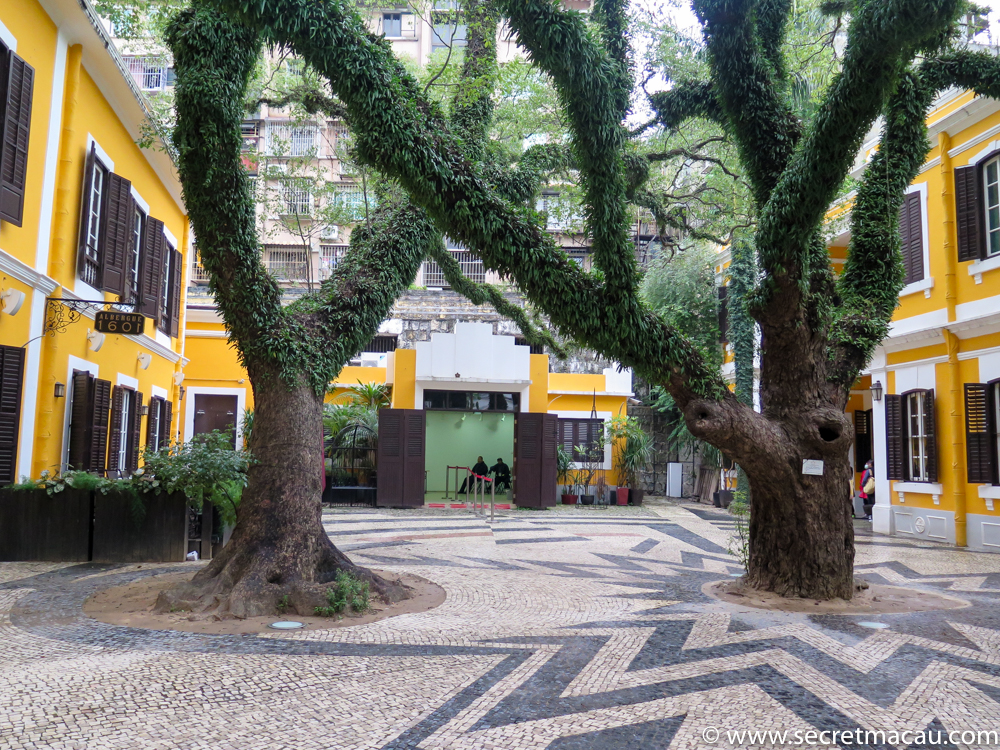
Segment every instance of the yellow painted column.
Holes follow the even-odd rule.
[[[391,408],[400,409],[414,409],[416,400],[415,395],[415,376],[416,354],[415,349],[396,349],[394,353],[394,376]]]
[[[72,148],[77,120],[77,105],[82,64],[82,44],[68,47],[62,109],[62,123],[56,179],[51,251],[48,274],[61,283],[66,283],[75,276],[76,237],[78,218],[77,184],[79,175]],[[58,364],[58,336],[43,336],[40,369],[36,437],[31,475],[37,478],[43,470],[57,471],[61,460],[64,399],[54,399],[54,385],[62,374],[55,371]],[[71,397],[71,383],[66,383],[66,398]]]
[[[529,402],[527,412],[547,413],[549,404],[549,394],[548,390],[549,380],[549,356],[544,354],[532,354],[528,356],[530,361],[529,372],[531,382],[529,389]]]
[[[947,364],[949,397],[950,401],[948,425],[949,454],[951,473],[946,479],[951,481],[953,489],[956,546],[967,546],[966,493],[966,478],[967,474],[964,417],[963,413],[964,401],[964,390],[958,357],[960,339],[946,327],[943,331],[947,347],[948,360]]]

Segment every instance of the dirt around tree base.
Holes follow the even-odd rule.
[[[781,597],[773,593],[751,589],[739,580],[723,580],[707,583],[702,588],[703,593],[716,600],[735,605],[765,610],[811,614],[869,615],[917,612],[963,608],[971,605],[968,601],[939,593],[893,586],[874,584],[856,580],[856,592],[852,600],[836,599],[822,601],[811,599]]]
[[[211,613],[193,614],[187,610],[158,614],[153,611],[156,600],[161,591],[190,580],[198,570],[188,570],[143,578],[126,585],[103,590],[88,598],[83,605],[84,614],[99,621],[114,625],[155,630],[168,630],[217,635],[238,635],[280,632],[268,627],[271,623],[285,619],[302,622],[307,630],[319,630],[366,624],[398,615],[428,611],[442,604],[446,598],[446,592],[442,587],[420,576],[373,571],[387,578],[397,579],[414,591],[411,597],[392,604],[373,601],[371,610],[363,615],[345,614],[340,617],[307,617],[291,614],[287,616],[274,615],[241,619],[220,617]]]

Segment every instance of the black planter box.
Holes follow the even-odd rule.
[[[72,562],[90,560],[91,540],[92,496],[90,492],[68,488],[50,497],[45,490],[0,490],[0,561],[39,561]]]
[[[733,491],[729,490],[718,490],[713,495],[714,506],[721,508],[728,508],[733,499]]]
[[[94,492],[94,524],[92,561],[117,563],[132,562],[183,562],[188,549],[188,519],[186,498],[180,492],[172,495],[147,493],[140,496],[146,510],[137,524],[132,509],[132,498],[124,493],[105,493]]]
[[[645,491],[644,489],[629,489],[629,503],[632,505],[641,506],[643,502]]]

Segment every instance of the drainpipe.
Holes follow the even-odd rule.
[[[945,327],[942,331],[946,343],[948,362],[948,386],[951,408],[948,416],[951,435],[950,448],[951,479],[953,486],[955,540],[956,546],[967,547],[966,490],[967,486],[965,479],[967,475],[964,421],[964,390],[958,357],[960,339],[949,329]],[[948,322],[956,321],[957,290],[957,233],[955,221],[954,174],[948,151],[952,140],[946,132],[938,133],[938,150],[940,158],[941,196],[941,206],[943,213],[943,257],[945,269],[945,298]]]
[[[58,154],[53,225],[52,230],[53,243],[47,273],[61,283],[75,277],[76,234],[78,219],[76,192],[78,177],[72,145],[76,128],[77,106],[82,63],[82,44],[68,47],[62,107],[62,124]],[[57,378],[54,368],[58,350],[58,334],[42,337],[39,390],[40,400],[38,415],[37,449],[34,453],[32,476],[38,477],[42,470],[62,469],[62,422],[56,408],[64,408],[64,399],[56,400],[53,395],[53,386]],[[72,384],[68,382],[66,399],[71,397]],[[49,463],[55,457],[55,464]],[[47,321],[47,304],[45,313]]]

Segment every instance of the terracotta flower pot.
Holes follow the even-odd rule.
[[[617,499],[617,505],[623,506],[628,504],[630,490],[626,487],[620,487],[616,489]]]

